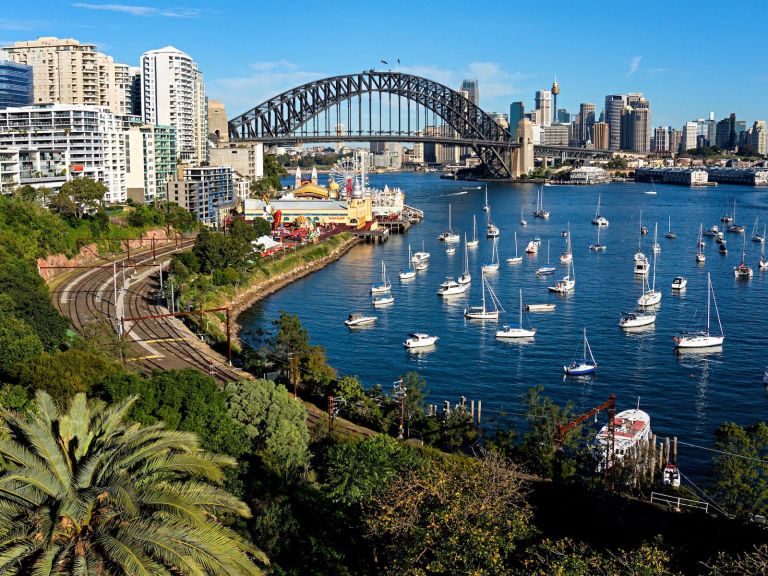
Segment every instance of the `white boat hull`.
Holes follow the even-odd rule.
[[[375,307],[383,307],[391,305],[394,303],[394,297],[390,297],[388,298],[380,298],[372,300],[372,305]]]
[[[679,349],[689,349],[702,348],[717,347],[722,345],[724,341],[724,336],[715,336],[704,334],[699,335],[692,335],[675,337],[675,347]]]
[[[404,347],[411,349],[423,348],[435,346],[435,345],[439,338],[436,336],[432,336],[427,338],[418,339],[408,338],[404,343]]]
[[[686,288],[687,286],[687,279],[683,278],[679,280],[673,281],[672,286],[671,285],[672,290],[682,290]]]
[[[522,263],[522,259],[523,260],[521,256],[516,256],[518,257],[511,257],[506,259],[506,263],[509,264],[517,264]]]
[[[573,258],[571,254],[564,254],[560,256],[560,262],[566,264],[571,262]]]
[[[482,267],[482,271],[485,272],[494,272],[498,271],[499,267],[499,263],[494,263],[492,264],[483,264]]]
[[[556,304],[527,304],[525,307],[527,311],[532,312],[537,312],[554,311],[556,308]]]
[[[387,285],[388,286],[374,286],[372,287],[370,292],[374,295],[381,294],[385,294],[391,291],[391,286]]]
[[[651,290],[642,295],[638,300],[638,305],[644,307],[653,306],[659,303],[661,299],[662,295],[661,291]]]
[[[559,293],[567,293],[575,288],[575,280],[565,279],[557,282],[555,286],[548,287],[548,291]]]
[[[499,315],[499,311],[485,310],[474,310],[471,308],[466,308],[464,314],[465,318],[469,319],[480,320],[498,320]]]
[[[479,244],[479,240],[470,240],[472,241],[468,241],[466,245],[469,248],[474,248],[478,246]]]
[[[412,279],[416,277],[416,271],[414,270],[408,270],[410,271],[406,271],[400,272],[399,276],[400,280],[407,280]]]
[[[372,316],[368,317],[362,317],[350,320],[350,319],[344,321],[345,325],[351,328],[356,327],[360,327],[370,325],[375,323],[378,317]]]
[[[656,319],[656,314],[644,314],[631,317],[622,318],[619,325],[622,329],[628,329],[651,325],[655,323]]]
[[[536,331],[535,329],[529,329],[509,327],[508,326],[496,332],[496,338],[503,339],[510,339],[531,338],[535,337]]]
[[[468,274],[463,274],[457,279],[458,284],[463,285],[467,285],[471,283],[471,275],[467,273]]]

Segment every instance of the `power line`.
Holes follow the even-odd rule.
[[[768,460],[734,453],[732,452],[707,447],[689,443],[682,441],[678,440],[678,444],[713,452],[722,454],[734,457],[757,462],[768,465]]]

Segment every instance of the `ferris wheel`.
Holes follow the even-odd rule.
[[[336,162],[331,170],[331,177],[339,187],[341,194],[351,193],[355,188],[362,189],[362,178],[360,162],[356,155],[353,156],[341,158]]]

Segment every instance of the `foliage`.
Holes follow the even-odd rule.
[[[204,229],[197,236],[194,247],[193,252],[199,261],[202,272],[209,274],[215,269],[231,268],[238,269],[243,268],[247,263],[253,252],[250,242],[240,235],[226,235],[206,229]]]
[[[278,162],[277,157],[273,154],[264,154],[263,168],[264,174],[262,178],[252,183],[250,187],[251,192],[258,195],[267,194],[278,191],[282,188],[280,178],[287,175],[285,168]]]
[[[252,223],[254,229],[255,229],[257,238],[264,236],[270,236],[272,229],[271,225],[266,219],[259,217],[255,217]]]
[[[14,366],[21,362],[34,357],[42,353],[44,348],[40,339],[29,324],[13,315],[4,313],[0,309],[0,376],[6,376],[11,373]]]
[[[434,456],[426,465],[393,478],[381,494],[373,497],[366,508],[365,517],[368,536],[375,546],[382,565],[381,573],[404,575],[451,574],[498,575],[511,574],[510,561],[521,540],[531,535],[531,512],[524,498],[525,492],[518,472],[512,463],[495,453],[484,453],[480,459]]]
[[[230,417],[244,428],[245,433],[252,444],[252,452],[258,452],[269,468],[287,476],[307,466],[309,462],[309,436],[306,423],[307,414],[301,402],[294,400],[284,387],[268,380],[247,380],[228,384],[225,389]]]
[[[768,467],[765,463],[768,458],[768,424],[761,422],[744,428],[732,422],[721,425],[715,432],[715,448],[729,454],[719,454],[715,459],[714,473],[715,500],[731,513],[744,517],[753,514],[765,515],[768,511]]]
[[[62,186],[59,196],[69,197],[74,205],[74,214],[79,218],[83,218],[87,213],[95,212],[102,203],[104,196],[108,190],[106,186],[102,183],[89,178],[77,178],[67,182]]]
[[[150,425],[162,421],[170,428],[196,433],[206,450],[223,453],[239,458],[248,451],[248,441],[245,430],[229,416],[226,395],[218,388],[214,379],[191,368],[180,370],[154,371],[150,378],[134,377],[106,379],[101,389],[102,397],[109,402],[117,402],[134,395],[139,396],[130,413],[131,418],[143,424]]]
[[[768,573],[768,545],[764,544],[756,547],[753,551],[739,555],[728,555],[720,553],[716,560],[710,568],[709,576],[763,576]]]
[[[165,225],[165,218],[163,213],[157,210],[152,206],[137,203],[129,213],[126,219],[127,223],[131,226],[140,228],[149,226],[154,227]]]
[[[37,394],[34,416],[17,416],[2,408],[0,416],[9,437],[0,444],[0,453],[6,461],[0,481],[0,572],[7,574],[170,574],[255,575],[264,573],[252,560],[267,563],[264,554],[221,522],[220,517],[250,517],[249,507],[220,488],[224,476],[221,468],[235,465],[231,459],[201,451],[194,434],[168,431],[160,427],[130,427],[123,423],[135,397],[109,407],[97,402],[88,403],[84,394],[77,395],[66,412],[59,411],[48,394],[41,392]]]
[[[628,165],[627,160],[623,157],[619,156],[615,156],[605,164],[605,168],[610,169],[627,169]]]
[[[75,340],[73,346],[97,354],[101,354],[115,361],[124,361],[131,348],[131,343],[129,339],[119,337],[109,319],[103,315],[99,315],[84,323],[79,330],[79,339]]]
[[[171,231],[175,231],[181,233],[191,232],[197,229],[198,223],[194,215],[188,210],[170,202],[164,203],[164,219],[167,233],[170,237]]]
[[[27,389],[22,386],[15,384],[4,384],[0,386],[0,406],[13,411],[20,413],[26,412],[32,408],[32,397]]]

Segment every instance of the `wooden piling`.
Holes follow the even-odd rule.
[[[669,437],[665,437],[665,464],[668,464],[670,461],[670,441]]]
[[[478,399],[477,408],[477,425],[479,426],[481,423],[481,411],[482,401]]]
[[[678,444],[678,440],[677,436],[673,436],[673,455],[672,460],[675,465],[677,462]]]
[[[470,412],[471,422],[474,426],[475,420],[474,421],[475,416],[475,401],[471,399],[470,404]]]

